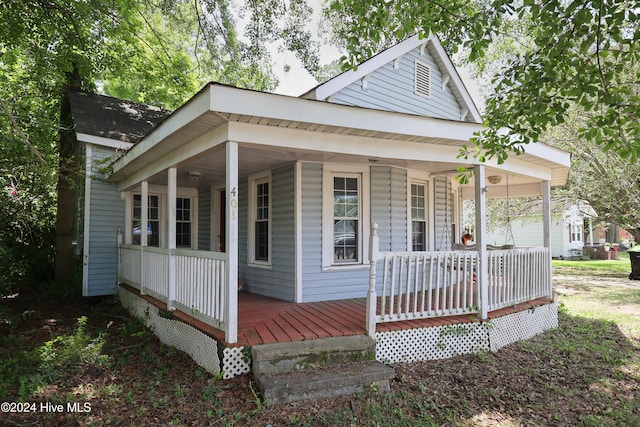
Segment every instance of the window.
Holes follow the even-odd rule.
[[[249,196],[251,201],[250,213],[251,211],[249,228],[252,232],[249,240],[248,253],[249,262],[255,264],[269,265],[271,257],[271,246],[270,242],[271,228],[271,181],[270,172],[252,177],[249,181],[250,188],[250,192]]]
[[[191,200],[188,198],[182,198],[178,197],[176,200],[176,247],[184,247],[191,248]]]
[[[257,184],[256,189],[256,208],[255,231],[255,260],[260,261],[269,261],[269,182],[262,182]]]
[[[582,242],[583,238],[582,237],[583,232],[583,228],[582,224],[570,224],[569,228],[570,230],[570,242]]]
[[[353,263],[359,261],[359,228],[360,218],[359,181],[357,177],[334,177],[333,182],[334,195],[333,206],[333,219],[334,227],[333,231],[334,249],[333,261],[337,264],[344,263]]]
[[[426,185],[413,183],[412,182],[410,191],[411,203],[411,241],[413,251],[426,251]]]
[[[415,75],[414,88],[415,94],[428,98],[430,98],[430,79],[431,69],[429,65],[420,61],[416,60],[415,65],[414,71]]]
[[[160,208],[159,203],[159,196],[155,195],[148,195],[148,210],[147,233],[147,245],[158,247],[159,245],[159,213]],[[141,196],[140,194],[134,194],[133,197],[132,234],[133,232],[132,240],[133,244],[140,244],[141,240],[141,213],[142,209]]]

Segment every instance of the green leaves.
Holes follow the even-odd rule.
[[[349,53],[344,63],[346,67],[351,67],[391,44],[416,32],[437,34],[451,53],[462,48],[468,60],[493,83],[484,114],[486,128],[474,141],[481,149],[473,153],[466,151],[465,156],[473,155],[482,160],[495,157],[499,162],[504,161],[509,153],[520,152],[525,144],[537,141],[545,131],[564,122],[571,107],[576,104],[586,111],[597,112],[592,122],[586,124],[580,134],[607,149],[615,150],[624,157],[633,160],[640,159],[640,143],[636,142],[640,126],[635,111],[640,110],[639,90],[640,74],[636,65],[640,62],[639,0],[606,2],[574,0],[566,1],[513,0],[432,2],[412,2],[408,0],[361,2],[357,0],[336,0],[331,2],[326,12]]]

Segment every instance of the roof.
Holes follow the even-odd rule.
[[[431,34],[426,38],[420,38],[417,34],[383,51],[361,64],[355,69],[346,71],[319,85],[299,97],[327,101],[330,97],[356,81],[363,78],[386,64],[397,60],[407,53],[418,47],[428,50],[440,68],[449,78],[448,85],[459,104],[466,109],[474,122],[478,123],[483,122],[480,113],[450,58],[435,35]]]
[[[171,112],[155,107],[102,95],[84,92],[73,91],[68,94],[71,112],[73,117],[74,127],[76,134],[90,135],[130,143],[135,143],[166,118]]]
[[[159,161],[163,158],[175,163],[196,157],[228,141],[267,147],[278,147],[278,152],[287,153],[289,160],[326,161],[326,153],[341,155],[343,159],[383,159],[388,163],[419,167],[412,162],[436,162],[440,165],[433,172],[452,170],[461,165],[459,150],[481,128],[481,124],[464,122],[357,107],[241,89],[214,83],[210,83],[128,151],[124,157],[116,161],[111,179],[126,187],[129,181],[158,173],[163,167]],[[553,186],[565,184],[570,161],[569,154],[539,143],[529,147],[521,156],[511,156],[505,164],[498,165],[494,159],[486,164],[502,171],[550,180]],[[266,154],[257,160],[261,169],[268,168]],[[177,151],[181,154],[167,157],[168,153]]]

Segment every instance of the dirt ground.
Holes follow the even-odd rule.
[[[59,335],[73,332],[79,316],[88,316],[87,330],[96,336],[102,332],[106,338],[102,351],[108,363],[90,363],[58,368],[67,370],[25,402],[60,404],[68,402],[91,403],[88,413],[53,413],[39,410],[31,413],[0,413],[0,426],[71,426],[75,425],[148,426],[182,425],[187,426],[225,425],[246,426],[353,425],[441,425],[514,426],[631,425],[640,425],[640,388],[638,372],[624,372],[620,366],[611,368],[611,360],[640,359],[639,350],[611,325],[589,323],[565,316],[560,330],[534,338],[523,345],[512,345],[494,353],[458,357],[448,360],[394,365],[396,378],[391,385],[391,393],[381,396],[373,390],[354,396],[298,403],[270,408],[262,406],[254,381],[248,374],[229,380],[213,379],[184,354],[162,345],[148,332],[140,332],[140,325],[123,312],[114,300],[104,299],[64,304],[18,297],[7,302],[0,331],[7,346],[0,348],[0,363]],[[554,276],[557,292],[568,294],[579,292],[590,286],[639,287],[640,283],[623,278],[587,277],[568,273]],[[605,340],[614,351],[605,358],[593,349]],[[20,391],[14,387],[1,401],[18,401]],[[638,304],[618,309],[640,314]],[[544,351],[557,344],[559,349]]]

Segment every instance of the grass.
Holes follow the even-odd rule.
[[[127,315],[116,303],[66,303],[28,298],[21,301],[0,301],[0,401],[48,402],[58,404],[90,402],[90,413],[0,413],[0,425],[109,425],[322,426],[566,426],[640,426],[640,283],[626,278],[630,269],[628,258],[617,261],[554,261],[554,281],[560,290],[560,328],[492,353],[461,356],[447,360],[395,364],[396,376],[389,393],[379,394],[374,388],[353,396],[298,403],[269,408],[263,405],[251,376],[222,380],[202,370],[187,355],[163,345],[137,320]]]

